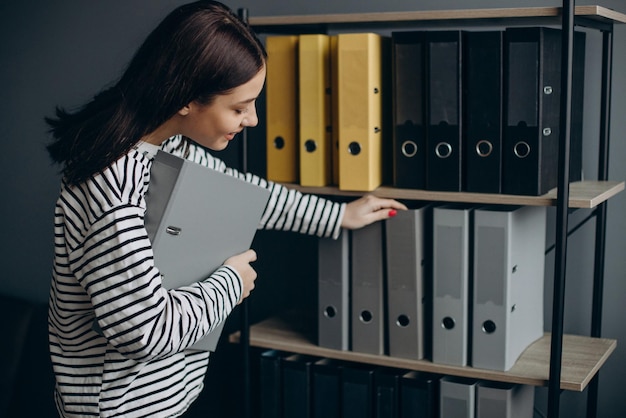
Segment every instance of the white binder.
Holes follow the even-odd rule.
[[[349,303],[350,281],[350,249],[349,245],[350,231],[344,229],[337,240],[330,238],[320,238],[318,242],[318,345],[322,347],[340,350],[349,350],[350,330],[350,308]]]
[[[440,418],[474,418],[476,415],[476,396],[478,381],[474,379],[447,376],[440,379]]]
[[[155,264],[163,276],[163,286],[169,289],[179,288],[208,278],[229,257],[249,249],[270,194],[269,190],[237,178],[180,158],[163,151],[158,151],[152,164],[150,185],[146,195],[145,226],[153,248]],[[224,323],[189,348],[207,351],[215,351]]]
[[[383,226],[383,222],[376,222],[363,228],[351,231],[352,238],[351,243],[351,264],[352,268],[351,285],[352,304],[351,309],[351,322],[352,326],[351,337],[352,351],[377,355],[384,354],[384,305]]]
[[[389,356],[413,359],[424,359],[425,323],[425,293],[426,277],[425,272],[426,256],[425,247],[431,244],[424,242],[426,235],[429,206],[424,206],[403,211],[399,211],[396,216],[385,221],[385,243],[387,274],[387,326],[389,341]]]
[[[468,365],[469,335],[469,323],[470,261],[471,207],[467,206],[448,205],[433,208],[433,334],[432,359],[434,363],[463,366]]]
[[[533,418],[534,398],[534,387],[527,385],[485,381],[478,384],[477,392],[476,418]]]
[[[523,351],[529,344],[542,337],[544,331],[543,312],[546,217],[546,207],[526,206],[496,206],[477,209],[474,213],[474,274],[472,342],[472,367],[504,371],[509,370]]]

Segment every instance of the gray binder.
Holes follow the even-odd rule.
[[[426,277],[424,270],[426,261],[424,239],[426,234],[425,213],[430,208],[427,206],[398,212],[396,216],[387,220],[385,227],[386,242],[387,288],[387,325],[389,341],[389,356],[413,359],[424,359],[425,309],[425,294],[424,289]]]
[[[533,418],[534,396],[534,387],[527,385],[485,381],[478,384],[477,392],[476,418]]]
[[[504,371],[509,370],[522,352],[529,344],[542,337],[544,330],[543,313],[546,218],[546,208],[530,206],[498,206],[477,209],[474,213],[474,274],[472,342],[472,367]]]
[[[432,355],[434,363],[464,366],[468,365],[469,335],[469,323],[470,259],[471,207],[451,205],[433,208],[433,340]]]
[[[219,172],[159,150],[152,164],[150,185],[146,195],[145,226],[153,248],[155,264],[163,276],[163,286],[169,289],[179,288],[205,279],[231,256],[249,249],[270,194],[268,190],[232,176]],[[223,328],[222,324],[190,348],[214,352]]]
[[[318,242],[318,345],[322,347],[340,350],[349,350],[350,330],[349,292],[350,288],[350,249],[349,245],[350,231],[343,230],[337,240],[329,238],[320,238]]]
[[[473,379],[447,376],[440,379],[440,418],[475,418],[476,396],[478,381]]]
[[[351,293],[352,297],[351,320],[352,351],[379,355],[384,353],[384,306],[383,227],[383,222],[377,222],[360,229],[352,231],[351,254],[352,275],[351,280]]]

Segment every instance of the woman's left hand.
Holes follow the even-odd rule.
[[[348,229],[358,229],[375,222],[387,219],[396,215],[397,210],[404,210],[408,209],[405,205],[393,199],[385,199],[377,197],[373,195],[366,195],[347,204],[341,226]]]

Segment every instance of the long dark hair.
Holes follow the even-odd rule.
[[[264,66],[267,55],[262,44],[245,22],[241,21],[227,6],[215,1],[200,1],[181,6],[170,13],[145,40],[116,84],[95,96],[91,101],[75,112],[69,112],[57,106],[55,118],[46,118],[54,140],[46,147],[53,161],[62,165],[62,172],[68,184],[77,184],[101,171],[128,151],[144,136],[152,132],[193,100],[208,105],[217,95],[224,94],[252,79]]]

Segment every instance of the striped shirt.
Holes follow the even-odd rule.
[[[62,417],[179,417],[201,392],[210,353],[185,349],[225,320],[242,296],[242,284],[237,272],[228,266],[222,266],[203,281],[178,289],[168,290],[162,287],[161,276],[154,264],[152,248],[144,226],[145,194],[150,182],[151,155],[135,148],[106,169],[78,186],[63,185],[55,209],[55,251],[49,313],[49,337],[51,357],[56,378],[55,401]],[[165,142],[161,149],[269,189],[271,196],[258,228],[298,232],[323,237],[338,237],[345,206],[313,195],[308,195],[230,168],[201,148],[176,136]],[[93,330],[94,318],[102,330],[103,336]]]

